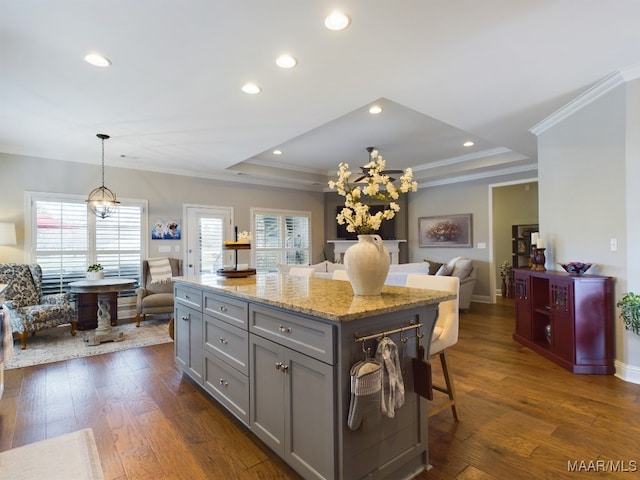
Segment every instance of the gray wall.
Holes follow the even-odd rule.
[[[147,199],[149,209],[148,216],[149,222],[157,218],[182,218],[184,204],[233,207],[235,224],[242,230],[249,230],[251,225],[250,208],[256,207],[310,211],[312,216],[312,256],[314,263],[322,260],[322,248],[325,239],[324,222],[324,199],[321,193],[244,184],[226,181],[221,181],[119,168],[105,167],[105,185],[113,190],[119,198]],[[17,247],[0,247],[0,261],[22,262],[26,260],[24,252],[24,191],[31,191],[88,195],[91,189],[100,185],[100,166],[4,154],[0,153],[0,175],[3,180],[3,187],[0,191],[0,222],[16,222],[18,242]],[[174,245],[181,242],[149,241],[149,256],[156,256],[158,245]],[[183,249],[178,253],[172,248],[171,256],[181,257]]]
[[[482,249],[476,248],[478,243],[484,243],[489,247],[488,183],[468,183],[425,188],[411,194],[409,200],[409,233],[408,242],[410,262],[418,262],[427,259],[444,262],[458,256],[463,256],[473,260],[475,266],[479,271],[473,296],[488,302],[490,298],[489,273],[489,248]],[[424,247],[419,247],[418,222],[420,217],[443,215],[464,214],[472,214],[472,248]]]
[[[637,80],[618,87],[541,133],[538,138],[540,233],[547,243],[547,268],[553,267],[557,262],[574,261],[586,261],[595,263],[590,272],[614,277],[614,301],[620,300],[623,292],[640,287],[638,268],[640,264],[636,246],[640,240],[637,184],[639,179],[640,146],[637,133],[640,126],[640,84]],[[634,373],[640,382],[640,338],[624,330],[616,309],[615,316],[615,343],[617,366]],[[609,248],[611,238],[617,238],[618,250],[614,252]]]

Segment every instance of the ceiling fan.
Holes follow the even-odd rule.
[[[372,167],[365,166],[361,166],[362,174],[360,177],[355,180],[356,183],[361,181],[368,177],[372,169]],[[369,154],[369,160],[368,164],[377,159],[378,155],[378,150],[373,147],[367,147],[366,149]],[[385,170],[380,173],[386,175],[393,174],[404,173],[403,170]],[[392,182],[396,180],[390,176],[390,179]]]

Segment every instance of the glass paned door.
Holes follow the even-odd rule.
[[[224,240],[232,238],[232,212],[231,208],[211,207],[187,207],[187,259],[185,273],[189,275],[209,274],[214,273],[225,264],[232,263],[231,252],[222,250]]]

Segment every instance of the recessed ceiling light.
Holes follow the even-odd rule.
[[[275,155],[282,155],[283,152],[281,150],[277,149],[275,151],[274,149],[272,153]]]
[[[349,16],[339,11],[335,11],[325,18],[324,24],[328,29],[336,31],[345,29],[349,25],[351,20]]]
[[[107,67],[111,65],[111,61],[107,58],[99,54],[95,53],[90,53],[85,56],[84,59],[86,62],[94,66],[101,67]]]
[[[261,92],[261,88],[257,85],[252,83],[248,83],[242,86],[242,91],[248,94],[257,94]]]
[[[378,114],[382,112],[383,110],[380,106],[376,105],[374,105],[369,109],[369,113],[372,114]]]
[[[284,68],[292,68],[296,66],[297,64],[297,59],[291,55],[287,54],[282,54],[276,59],[276,63],[279,67]]]
[[[470,147],[474,145],[474,142],[472,141],[468,141],[464,142],[463,146],[468,147]]]

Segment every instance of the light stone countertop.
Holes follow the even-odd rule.
[[[227,278],[212,274],[208,275],[173,277],[175,282],[202,288],[214,292],[223,293],[239,298],[272,306],[299,313],[337,322],[343,322],[434,304],[455,298],[455,295],[442,291],[391,286],[384,286],[380,296],[355,296],[349,282],[338,280],[292,276],[278,273],[270,273],[241,278]]]

